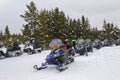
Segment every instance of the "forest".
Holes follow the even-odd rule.
[[[57,7],[53,9],[49,10],[44,9],[38,10],[34,2],[33,1],[26,5],[26,9],[24,13],[19,16],[24,19],[25,22],[22,26],[21,33],[19,34],[11,34],[11,32],[9,30],[9,26],[7,25],[5,26],[5,30],[3,31],[0,30],[0,42],[4,42],[7,45],[9,45],[18,40],[23,43],[30,40],[30,39],[34,39],[37,42],[42,45],[47,46],[51,40],[55,38],[59,38],[63,40],[68,39],[73,40],[71,39],[76,39],[80,37],[82,35],[84,39],[91,39],[93,42],[96,39],[104,40],[105,39],[111,40],[113,41],[120,37],[120,30],[118,26],[113,23],[110,23],[105,20],[103,20],[103,26],[102,30],[98,30],[97,27],[91,26],[89,22],[90,22],[87,16],[86,18],[84,15],[77,19],[70,18],[67,14],[66,16],[65,13]],[[114,35],[115,34],[117,35]]]

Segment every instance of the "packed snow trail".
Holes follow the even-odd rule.
[[[0,61],[0,80],[75,80],[73,79],[78,80],[120,80],[120,75],[119,77],[120,71],[120,46],[116,46],[112,47],[105,47],[98,50],[94,49],[93,53],[89,53],[88,52],[89,56],[79,56],[75,57],[75,62],[66,66],[70,67],[66,70],[62,72],[57,71],[55,68],[55,66],[52,66],[52,65],[45,69],[40,71],[36,71],[33,67],[35,64],[40,65],[41,65],[42,62],[44,62],[46,57],[50,52],[49,50],[47,51],[43,51],[40,53],[32,55],[29,55],[25,54],[21,56],[17,57],[2,59]]]

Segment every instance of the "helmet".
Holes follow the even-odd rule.
[[[67,42],[71,41],[69,39],[65,39],[66,43]]]
[[[68,44],[70,41],[69,39],[65,39],[64,44]]]

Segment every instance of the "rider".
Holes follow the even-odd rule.
[[[71,44],[69,39],[65,39],[64,43],[64,47],[69,54],[70,57],[71,55],[74,56],[75,54],[74,48],[73,50],[72,48],[72,44]]]
[[[63,41],[64,45],[65,50],[66,49],[70,49],[72,47],[69,39],[65,39],[64,43]]]
[[[74,38],[71,42],[71,43],[75,50],[76,43],[76,40]]]
[[[16,50],[20,49],[19,44],[19,40],[16,40],[13,44],[13,48]]]

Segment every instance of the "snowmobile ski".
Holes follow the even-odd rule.
[[[67,67],[59,69],[60,72],[64,71],[69,68]]]
[[[67,67],[63,67],[65,68],[61,67],[56,67],[57,70],[61,72],[67,69],[69,68]]]
[[[39,67],[36,65],[35,64],[34,69],[39,70],[41,70],[47,68],[47,66],[43,67]]]

